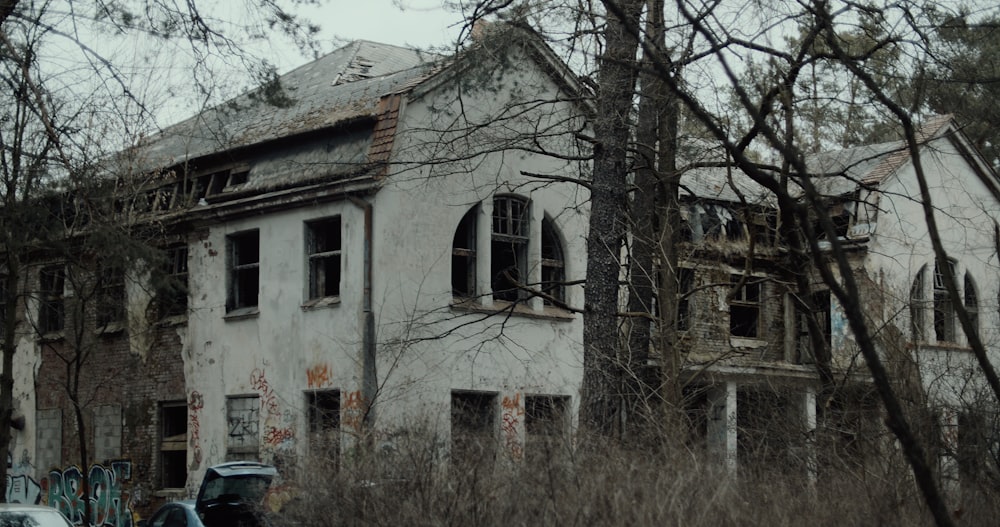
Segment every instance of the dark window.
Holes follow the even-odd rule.
[[[41,334],[60,331],[64,328],[64,304],[65,270],[63,266],[49,266],[41,269],[39,277],[39,287],[40,305],[38,329]]]
[[[451,395],[451,456],[453,466],[460,467],[475,463],[494,459],[496,452],[497,424],[497,397],[494,393],[453,391]]]
[[[163,272],[164,280],[158,295],[160,313],[162,317],[181,315],[186,314],[188,305],[188,249],[186,245],[177,245],[167,249]]]
[[[527,272],[527,251],[529,235],[529,218],[527,201],[513,196],[502,196],[494,199],[492,230],[491,263],[493,297],[497,300],[516,301],[525,297],[524,289]]]
[[[8,275],[4,274],[0,274],[0,338],[3,338],[6,334],[7,299],[7,295],[11,292],[8,288],[9,280]]]
[[[228,236],[228,242],[230,265],[230,288],[228,306],[229,311],[244,308],[257,306],[259,290],[259,231],[254,230]]]
[[[938,342],[955,342],[955,312],[950,295],[949,295],[946,287],[945,276],[939,266],[935,265],[933,296],[934,300],[934,324],[935,336]],[[949,261],[948,264],[953,278],[955,273],[954,263]]]
[[[541,260],[541,290],[545,295],[544,300],[545,304],[561,303],[565,302],[565,282],[564,259],[562,247],[558,233],[552,221],[544,217],[542,221]]]
[[[973,326],[973,330],[978,334],[979,328],[979,317],[978,296],[974,280],[968,272],[964,276],[964,301],[965,307]]]
[[[690,328],[691,316],[691,312],[690,297],[693,290],[694,278],[694,269],[682,267],[678,269],[678,288],[677,295],[678,299],[677,310],[677,331],[685,331]]]
[[[123,269],[117,266],[111,267],[99,267],[97,274],[97,298],[96,321],[98,328],[103,328],[110,324],[125,321],[125,303],[126,299],[125,286],[125,277]]]
[[[476,221],[479,210],[478,206],[471,209],[463,216],[455,233],[452,248],[452,291],[454,296],[469,298],[475,296],[476,286]]]
[[[566,396],[529,395],[525,397],[525,428],[526,442],[525,446],[527,466],[532,467],[550,466],[544,462],[552,459],[565,451],[570,398]]]
[[[918,342],[927,340],[924,324],[926,299],[925,294],[925,282],[926,266],[923,266],[917,273],[911,286],[910,297],[910,328],[913,341]]]
[[[761,281],[753,277],[747,277],[744,285],[735,291],[730,302],[730,323],[731,335],[741,337],[757,337],[759,329]],[[734,274],[731,279],[734,284],[739,283],[742,277]]]
[[[306,392],[308,417],[309,443],[310,453],[330,462],[337,466],[339,462],[340,444],[340,425],[341,399],[339,390],[322,390]]]
[[[228,186],[234,186],[243,184],[248,181],[249,173],[249,169],[244,168],[242,169],[234,169],[229,176]]]
[[[814,310],[812,315],[816,317],[819,327],[822,332],[823,342],[827,350],[831,349],[832,340],[831,299],[829,291],[819,291],[811,294]],[[799,364],[814,364],[816,355],[812,346],[812,342],[809,335],[808,317],[811,313],[806,313],[799,309],[797,313],[799,333],[797,341],[798,355],[796,359]]]
[[[339,216],[306,222],[307,235],[309,270],[309,298],[313,299],[340,295],[342,235],[341,230],[341,220]]]
[[[187,478],[187,458],[186,454],[188,413],[186,402],[179,402],[161,403],[160,412],[161,437],[160,450],[161,488],[185,488]]]

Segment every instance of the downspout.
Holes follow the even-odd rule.
[[[375,416],[373,405],[378,389],[376,361],[376,348],[374,314],[372,304],[372,296],[373,210],[372,203],[351,195],[350,202],[364,211],[364,247],[363,264],[364,268],[362,325],[363,329],[362,340],[362,403],[363,407],[362,432],[368,432],[374,428]],[[370,433],[364,435],[370,438]]]

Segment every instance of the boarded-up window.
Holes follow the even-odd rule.
[[[255,395],[247,396],[232,396],[227,398],[227,440],[226,461],[254,461],[259,459],[259,432],[260,406],[259,397]]]

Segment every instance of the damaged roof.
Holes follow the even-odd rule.
[[[310,132],[376,116],[380,99],[405,87],[414,85],[431,74],[433,65],[442,57],[415,50],[366,41],[355,41],[317,60],[304,65],[280,77],[280,82],[290,100],[279,106],[265,102],[254,92],[248,93],[167,128],[139,145],[143,157],[141,165],[150,170],[161,167],[167,167],[200,157]]]

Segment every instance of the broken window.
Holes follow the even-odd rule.
[[[340,296],[342,236],[340,215],[334,217],[306,222],[309,274],[309,299]]]
[[[187,429],[188,415],[186,402],[182,401],[160,403],[160,488],[185,488],[187,479]]]
[[[259,285],[259,265],[260,261],[259,248],[259,231],[253,230],[231,235],[227,238],[229,253],[230,271],[229,282],[229,296],[227,304],[227,311],[231,311],[244,308],[256,307],[258,303]]]
[[[465,298],[475,297],[476,285],[476,221],[479,210],[479,206],[474,206],[463,216],[455,233],[452,248],[452,291],[454,296]]]
[[[182,315],[186,314],[188,305],[188,249],[186,245],[178,245],[165,249],[166,257],[162,271],[164,279],[158,294],[158,303],[161,317]]]
[[[925,282],[926,266],[923,266],[917,273],[911,286],[910,295],[910,326],[912,338],[914,342],[926,341],[927,337],[924,325],[926,296],[925,298]]]
[[[935,265],[933,290],[934,310],[934,324],[935,336],[938,342],[955,342],[955,310],[945,284],[945,276],[939,266]],[[955,271],[954,262],[950,261],[947,264],[951,273],[951,277],[955,276]]]
[[[744,285],[735,291],[729,303],[730,311],[730,327],[732,336],[743,337],[758,337],[760,310],[761,281],[753,277],[747,277]],[[731,278],[733,284],[738,284],[742,277],[734,274]]]
[[[545,304],[561,303],[565,301],[564,293],[565,285],[564,261],[561,243],[553,221],[544,217],[542,221],[541,266],[542,275],[541,280],[541,290],[548,296],[543,299]]]
[[[493,209],[491,256],[492,288],[494,299],[514,302],[526,297],[524,289],[527,275],[527,254],[529,235],[529,213],[527,201],[516,196],[502,196],[494,198]]]
[[[227,397],[227,406],[226,410],[227,424],[226,461],[257,461],[259,456],[259,434],[260,404],[259,397],[255,395],[247,396],[233,396]]]
[[[61,265],[42,267],[39,276],[39,304],[38,330],[40,334],[62,331],[64,324],[64,304],[65,268]]]
[[[568,425],[569,406],[570,400],[568,396],[530,395],[525,397],[525,446],[527,466],[546,466],[545,461],[550,460],[564,451],[566,444],[566,432]]]
[[[321,459],[328,460],[334,463],[338,463],[340,450],[340,424],[341,398],[339,390],[319,390],[319,391],[306,392],[310,453]]]
[[[104,328],[113,323],[119,323],[124,321],[126,296],[125,289],[125,272],[120,266],[102,266],[98,268],[96,289],[97,287],[96,323],[98,328]]]
[[[812,293],[811,298],[814,311],[810,315],[815,316],[822,334],[822,340],[827,350],[831,350],[832,342],[831,298],[829,291],[820,291]],[[809,333],[808,320],[809,314],[800,309],[796,311],[799,332],[797,342],[798,354],[796,358],[797,364],[815,364],[816,354],[813,348]]]
[[[497,447],[497,397],[496,393],[463,391],[452,391],[451,396],[451,454],[452,466],[461,467],[495,459]]]
[[[966,310],[968,314],[974,331],[978,334],[979,328],[979,319],[978,296],[974,280],[967,271],[964,277],[964,302]]]

